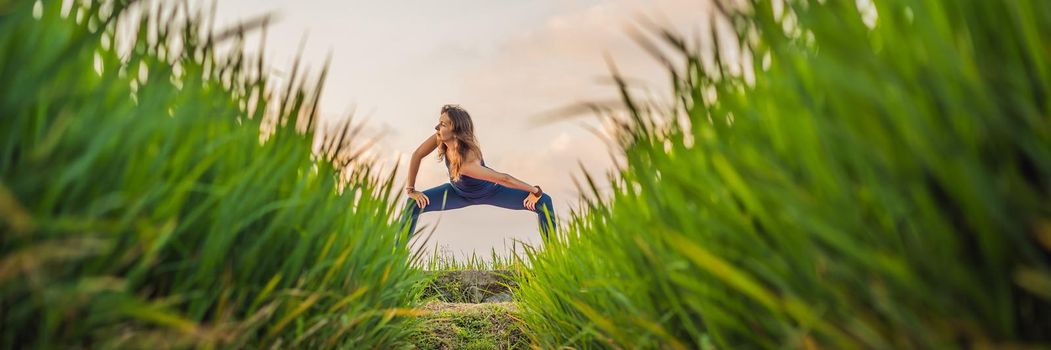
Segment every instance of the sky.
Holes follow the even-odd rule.
[[[608,143],[587,128],[602,128],[599,116],[589,114],[558,120],[541,119],[552,111],[581,102],[619,100],[617,89],[611,83],[608,57],[637,90],[652,96],[667,95],[670,85],[666,70],[627,35],[629,26],[648,21],[690,36],[707,27],[707,1],[665,0],[473,1],[221,0],[217,5],[217,28],[269,13],[277,16],[267,31],[266,54],[271,74],[279,79],[286,76],[301,45],[303,63],[316,72],[330,55],[331,61],[320,105],[321,118],[330,123],[350,115],[366,124],[365,134],[380,140],[369,152],[377,156],[383,169],[390,169],[400,161],[397,186],[404,187],[409,156],[426,137],[432,137],[442,104],[458,103],[471,114],[487,166],[541,187],[553,197],[556,214],[564,222],[580,196],[572,178],[581,178],[581,166],[600,179],[613,168]],[[413,245],[462,258],[474,254],[487,258],[493,248],[502,255],[519,242],[536,246],[542,245],[536,213],[526,210],[507,210],[484,205],[420,215],[419,227],[434,231],[425,245],[418,239]],[[449,181],[447,171],[434,153],[423,160],[414,187],[423,190]]]

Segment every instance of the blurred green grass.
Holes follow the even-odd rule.
[[[436,244],[428,255],[423,249],[429,239],[424,239],[415,257],[413,267],[425,271],[485,270],[514,270],[518,271],[530,268],[529,261],[525,259],[527,250],[534,249],[524,243],[520,251],[517,240],[509,251],[499,252],[494,248],[490,249],[488,256],[480,255],[473,250],[469,256],[458,257],[450,251],[440,249]]]
[[[0,273],[0,348],[180,348],[184,347],[385,348],[403,346],[420,271],[409,267],[409,251],[395,243],[400,233],[391,220],[399,201],[392,194],[393,173],[377,174],[348,123],[313,156],[310,145],[317,125],[317,106],[326,70],[311,75],[296,63],[282,88],[274,89],[261,58],[253,61],[243,54],[245,32],[266,26],[264,17],[223,32],[212,29],[207,12],[188,12],[185,3],[76,2],[65,15],[60,1],[13,1],[0,3]],[[118,34],[117,24],[126,25],[133,31]],[[118,43],[127,43],[130,50],[120,52]]]
[[[594,104],[593,109],[619,126],[616,140],[626,166],[606,176],[613,193],[601,194],[588,174],[590,195],[569,220],[567,230],[528,257],[533,267],[521,282],[518,298],[533,341],[543,348],[801,348],[812,349],[1047,348],[1051,339],[1051,136],[1051,3],[1044,1],[934,1],[930,0],[786,1],[753,0],[739,3],[715,2],[710,35],[689,39],[655,26],[635,33],[642,47],[667,66],[674,93],[670,102],[638,100],[618,76],[624,108],[613,110]]]

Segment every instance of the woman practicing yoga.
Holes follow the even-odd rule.
[[[507,174],[495,171],[486,166],[474,134],[473,122],[467,111],[456,105],[444,105],[441,110],[439,122],[435,127],[436,133],[428,137],[413,153],[410,162],[405,192],[409,198],[406,210],[409,220],[409,235],[414,234],[419,214],[426,212],[457,209],[473,205],[491,205],[503,208],[536,211],[544,241],[548,238],[549,230],[557,225],[554,215],[551,197],[543,192],[540,186],[532,186]],[[438,159],[444,161],[450,175],[450,182],[421,192],[415,190],[414,185],[421,160],[438,148]]]

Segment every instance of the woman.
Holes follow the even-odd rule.
[[[411,156],[405,191],[409,198],[406,210],[409,220],[409,233],[414,235],[419,213],[455,209],[468,206],[485,204],[510,209],[536,211],[544,240],[549,236],[549,230],[557,225],[555,220],[551,197],[543,192],[540,186],[533,186],[504,173],[495,171],[486,166],[474,134],[473,123],[467,111],[456,105],[446,105],[442,107],[435,134],[427,138]],[[421,192],[415,189],[414,184],[421,160],[438,148],[438,160],[444,160],[450,175],[450,182]]]

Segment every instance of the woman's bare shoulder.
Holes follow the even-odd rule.
[[[471,164],[480,163],[483,158],[482,157],[480,151],[475,151],[467,154],[462,162],[466,164]]]

